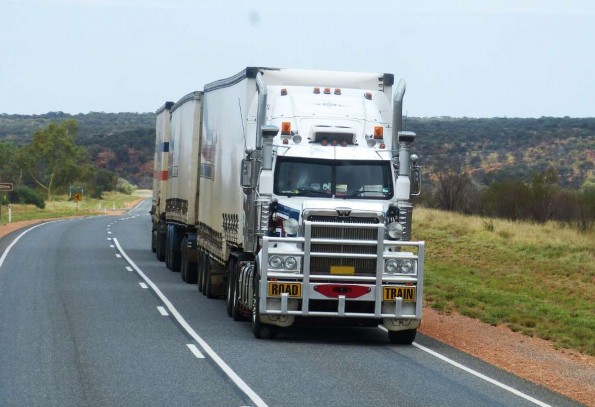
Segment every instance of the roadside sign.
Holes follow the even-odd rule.
[[[0,183],[0,192],[9,192],[13,191],[13,184],[11,183]]]
[[[77,192],[73,195],[73,199],[77,202],[81,201],[82,199],[82,194],[78,192]]]

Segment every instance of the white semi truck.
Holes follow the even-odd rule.
[[[391,108],[394,78],[392,74],[335,72],[264,68],[246,68],[235,76],[207,84],[203,90],[184,97],[171,108],[168,191],[166,213],[166,260],[171,269],[181,268],[183,278],[188,282],[198,281],[198,289],[209,297],[226,296],[228,314],[238,321],[249,315],[256,338],[273,338],[281,327],[291,326],[296,319],[324,319],[334,322],[367,325],[384,324],[391,342],[408,344],[413,341],[422,316],[424,242],[411,241],[412,194],[419,193],[420,172],[415,155],[409,151],[416,134],[402,130],[402,101],[406,89],[403,81],[397,86]]]

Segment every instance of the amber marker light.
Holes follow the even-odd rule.
[[[383,139],[383,127],[381,126],[374,126],[374,139]]]
[[[291,133],[291,123],[289,122],[282,122],[281,129],[281,134],[284,135],[290,135]]]

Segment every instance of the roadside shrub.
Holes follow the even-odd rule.
[[[26,186],[23,185],[15,187],[13,191],[9,193],[9,197],[10,201],[14,203],[25,204],[32,204],[41,209],[45,209],[45,202],[43,198],[34,190]]]
[[[136,186],[130,183],[126,180],[122,178],[119,178],[116,185],[116,189],[118,192],[130,195],[136,190]]]

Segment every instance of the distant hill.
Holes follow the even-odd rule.
[[[407,128],[417,133],[414,150],[420,157],[420,162],[430,176],[447,161],[455,159],[461,161],[465,170],[470,173],[477,182],[488,185],[495,180],[510,178],[520,178],[527,182],[533,172],[542,172],[549,167],[554,167],[558,171],[560,185],[564,187],[580,187],[589,173],[595,170],[595,118],[561,118],[543,117],[538,119],[520,118],[485,118],[479,119],[442,117],[440,118],[407,118],[406,123]]]
[[[42,115],[14,115],[0,114],[0,141],[11,141],[20,146],[30,141],[34,132],[53,122],[61,122],[68,119],[75,119],[80,123],[76,143],[87,148],[97,167],[111,170],[140,188],[152,188],[155,121],[155,115],[151,113],[113,113],[93,112],[86,114],[71,115],[63,112],[52,112]]]
[[[416,132],[418,136],[412,149],[418,154],[425,173],[429,177],[448,160],[458,159],[477,182],[487,185],[495,180],[514,177],[528,180],[532,172],[540,172],[552,165],[558,170],[560,186],[578,188],[590,172],[595,171],[595,118],[559,118],[543,117],[538,119],[518,118],[410,118],[405,121],[407,129]],[[52,122],[60,122],[67,119],[76,119],[79,123],[79,133],[77,143],[87,147],[97,167],[110,169],[117,172],[122,177],[142,188],[151,188],[155,116],[151,113],[113,113],[93,112],[86,114],[72,115],[60,112],[51,112],[43,115],[14,115],[0,114],[0,141],[12,141],[18,145],[28,142],[34,131]]]

